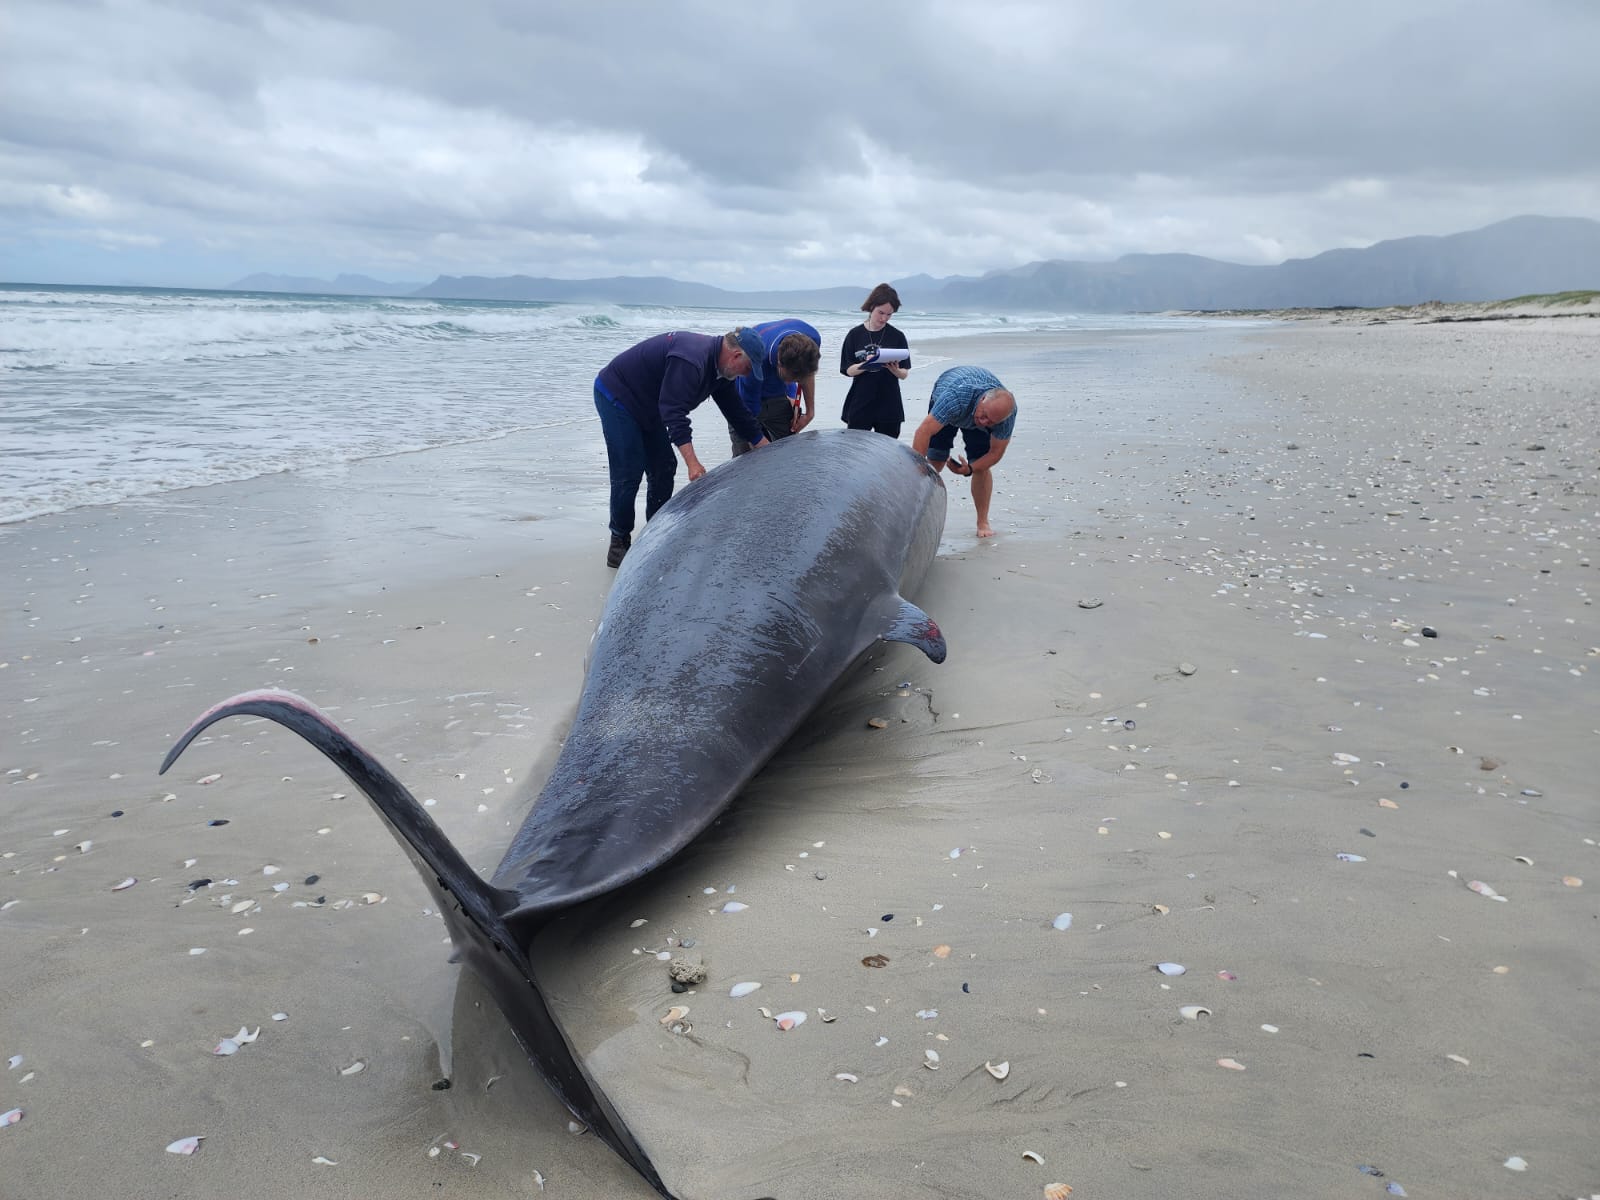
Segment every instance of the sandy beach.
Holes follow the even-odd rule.
[[[1591,599],[1600,587],[1600,320],[1530,319],[1464,324],[1340,323],[1109,333],[1091,345],[1036,336],[937,342],[940,357],[990,366],[1020,397],[1018,436],[996,475],[993,542],[978,541],[965,481],[952,479],[944,546],[918,602],[943,625],[951,655],[941,667],[900,645],[840,688],[711,832],[645,884],[587,906],[547,931],[535,956],[571,1039],[683,1200],[1033,1198],[1060,1181],[1078,1198],[1587,1197],[1600,1191],[1600,1075],[1587,1039],[1600,1024],[1600,636]],[[574,1133],[482,989],[456,970],[427,890],[355,788],[294,735],[254,719],[217,725],[163,778],[155,767],[194,717],[229,694],[275,685],[310,697],[395,771],[475,864],[491,870],[544,778],[579,695],[585,648],[608,588],[599,432],[567,460],[518,438],[202,489],[0,526],[4,597],[0,668],[0,1058],[0,1113],[0,1197],[648,1198],[651,1191],[596,1138]],[[674,997],[659,951],[703,958],[707,985]],[[844,387],[824,379],[819,427],[834,427]],[[922,404],[940,366],[923,359],[907,389]],[[761,1009],[808,1011],[806,1024],[781,1034]],[[211,1050],[243,1027],[260,1035],[226,1057]],[[672,1003],[689,1005],[686,1034],[659,1023]],[[203,1135],[192,1157],[164,1148]]]

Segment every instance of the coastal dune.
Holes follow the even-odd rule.
[[[1409,1196],[1578,1196],[1600,1191],[1600,1076],[1583,1046],[1600,1019],[1595,591],[1600,449],[1600,321],[1533,319],[1467,324],[1293,324],[940,341],[942,360],[989,365],[1020,397],[1018,433],[996,476],[993,542],[976,540],[965,481],[953,479],[944,547],[918,600],[949,638],[944,666],[894,646],[844,685],[707,835],[644,884],[586,906],[545,933],[534,958],[571,1039],[681,1197],[1036,1197],[1057,1181],[1084,1197]],[[0,666],[0,955],[0,1109],[22,1112],[0,1135],[3,1195],[646,1197],[649,1190],[595,1138],[573,1133],[475,980],[458,978],[426,890],[354,788],[297,738],[263,721],[231,721],[211,729],[164,780],[154,766],[194,716],[231,693],[272,685],[306,694],[396,773],[477,866],[492,868],[543,780],[578,696],[585,649],[612,575],[602,566],[603,463],[484,489],[495,471],[539,452],[515,441],[282,475],[0,526],[6,594]],[[705,962],[707,983],[674,995],[660,954]],[[939,366],[918,364],[907,394],[922,405]],[[807,1014],[786,1033],[759,1010]],[[827,380],[821,409],[830,424],[842,390]],[[470,503],[439,482],[472,477]],[[260,1036],[213,1055],[241,1027]],[[192,1157],[165,1147],[203,1134]]]

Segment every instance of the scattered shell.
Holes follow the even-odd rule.
[[[367,905],[377,904],[383,902],[384,898],[381,894],[373,892],[363,893],[361,898],[363,903]]]
[[[740,901],[729,901],[720,909],[724,913],[736,913],[744,911],[750,906]]]
[[[762,985],[758,982],[742,982],[734,985],[730,990],[729,995],[733,998],[740,998],[750,994],[759,989]]]
[[[1064,1200],[1071,1194],[1072,1190],[1070,1186],[1060,1182],[1056,1182],[1046,1186],[1043,1192],[1044,1200]]]
[[[896,1086],[893,1090],[893,1095],[908,1098],[913,1095],[912,1090],[907,1086],[902,1084]]]
[[[940,1057],[937,1051],[930,1048],[924,1051],[925,1059],[923,1066],[928,1069],[933,1070],[938,1070],[940,1065]]]
[[[182,1138],[173,1142],[165,1147],[168,1153],[190,1156],[197,1152],[201,1143],[205,1139],[205,1135],[200,1135]]]
[[[690,1010],[687,1006],[678,1005],[670,1008],[659,1020],[659,1024],[666,1025],[681,1020],[687,1016]]]
[[[1188,1005],[1179,1008],[1180,1015],[1186,1019],[1193,1020],[1198,1020],[1201,1015],[1209,1016],[1213,1015],[1212,1010],[1200,1005]]]
[[[1003,1080],[1009,1075],[1010,1067],[1009,1060],[998,1063],[988,1062],[985,1063],[985,1069],[997,1080]]]
[[[925,1009],[918,1011],[915,1015],[920,1019],[928,1020],[937,1018],[939,1014],[936,1009]]]
[[[861,961],[863,966],[871,968],[880,968],[888,965],[890,959],[886,956],[879,954],[875,954],[864,957]]]
[[[283,1012],[276,1012],[272,1014],[271,1019],[275,1021],[283,1021],[288,1019],[288,1014]]]
[[[1467,887],[1473,891],[1488,898],[1508,903],[1508,898],[1501,895],[1490,885],[1480,880],[1473,880],[1468,882]]]
[[[630,924],[629,928],[632,929],[638,928],[648,923],[648,919],[641,918],[635,920]]]
[[[1512,860],[1525,865],[1530,866],[1534,865],[1534,861],[1530,857],[1519,855]]]
[[[1563,877],[1562,881],[1564,885],[1570,888],[1578,888],[1583,886],[1583,881],[1580,877],[1568,875]]]
[[[246,911],[256,904],[256,900],[248,899],[237,902],[231,907],[230,912],[234,914],[239,914]]]
[[[1386,1186],[1386,1193],[1404,1198],[1408,1195],[1404,1189],[1398,1182],[1390,1181]]]
[[[114,892],[128,889],[135,885],[138,881],[135,877],[129,877],[112,886],[111,890]]]
[[[1217,1060],[1217,1065],[1230,1070],[1243,1071],[1246,1069],[1244,1065],[1231,1058],[1222,1058]]]
[[[935,947],[932,952],[935,957],[941,959],[947,959],[951,951],[951,947],[945,943]]]
[[[835,1080],[846,1082],[854,1084],[859,1082],[859,1077],[852,1073],[846,1072],[839,1072],[834,1075]]]
[[[1162,904],[1154,904],[1151,911],[1158,915],[1168,915],[1171,911],[1169,906]]]
[[[214,1047],[212,1054],[216,1056],[230,1056],[238,1052],[240,1046],[238,1042],[231,1038],[224,1038]]]
[[[806,1021],[808,1015],[803,1011],[795,1010],[778,1014],[774,1019],[780,1031],[789,1031]]]
[[[0,1127],[7,1127],[18,1123],[22,1118],[24,1114],[22,1108],[13,1108],[0,1114]]]
[[[1386,798],[1380,798],[1377,802],[1380,807],[1395,810],[1399,808],[1398,803]]]
[[[194,947],[189,949],[188,954],[191,956],[198,956],[206,953],[206,948],[200,947]]]
[[[1060,913],[1053,921],[1052,924],[1055,929],[1063,931],[1069,929],[1072,923],[1072,914],[1068,912]]]
[[[202,785],[209,785],[221,779],[222,775],[219,773],[212,773],[197,779],[196,783]]]
[[[1335,856],[1338,861],[1357,863],[1366,862],[1367,860],[1364,856],[1347,852],[1338,852]]]
[[[1101,606],[1104,602],[1100,599],[1095,597],[1087,597],[1080,599],[1077,603],[1079,608],[1089,610],[1095,609]]]
[[[883,729],[887,727],[888,722],[884,718],[878,717],[874,717],[867,720],[867,725],[874,729]]]
[[[1263,1031],[1274,1034],[1279,1032],[1279,1027],[1271,1024],[1264,1024],[1260,1026]]]
[[[1197,668],[1194,664],[1187,662],[1181,662],[1178,666],[1178,670],[1181,675],[1187,676],[1191,676],[1196,673]]]
[[[9,1058],[7,1064],[8,1070],[12,1070],[21,1065],[24,1060],[22,1055],[14,1055]]]
[[[321,1155],[313,1157],[312,1162],[317,1165],[336,1166],[338,1165],[337,1161],[329,1159]]]
[[[1043,1157],[1033,1150],[1022,1151],[1021,1157],[1026,1161],[1030,1161],[1038,1165],[1043,1165]]]
[[[1175,962],[1161,962],[1154,965],[1154,969],[1166,976],[1180,976],[1186,973],[1186,967]]]
[[[1463,1056],[1451,1053],[1445,1056],[1449,1060],[1458,1063],[1459,1065],[1466,1066],[1470,1065],[1470,1060]]]
[[[1528,1164],[1525,1159],[1518,1156],[1512,1156],[1505,1161],[1504,1166],[1508,1169],[1517,1172],[1522,1172],[1527,1170]]]
[[[341,1076],[350,1076],[359,1073],[365,1069],[366,1063],[362,1060],[358,1059],[347,1067],[340,1069]]]

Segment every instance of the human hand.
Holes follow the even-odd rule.
[[[814,413],[803,409],[797,408],[791,423],[791,433],[797,433],[804,429],[812,420]]]
[[[952,474],[967,477],[972,476],[972,469],[970,463],[965,460],[957,458],[951,458],[947,464]]]
[[[857,352],[856,356],[859,364],[864,368],[876,362],[879,354],[879,347],[873,346]]]

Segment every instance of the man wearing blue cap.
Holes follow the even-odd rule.
[[[671,447],[677,446],[692,483],[707,473],[694,452],[689,411],[711,397],[729,423],[756,447],[766,444],[766,436],[755,417],[740,400],[732,380],[745,376],[762,379],[766,348],[756,331],[741,326],[721,337],[685,332],[658,334],[622,352],[599,373],[594,383],[595,401],[607,447],[610,482],[610,543],[606,565],[617,568],[630,547],[640,480],[647,480],[646,521],[673,495],[676,464]]]
[[[762,375],[741,377],[735,386],[745,405],[756,417],[770,440],[778,440],[800,431],[813,419],[815,412],[815,380],[820,358],[820,335],[813,325],[796,318],[787,318],[759,324],[753,327],[764,347]],[[752,448],[738,430],[729,426],[733,456],[741,456]]]

